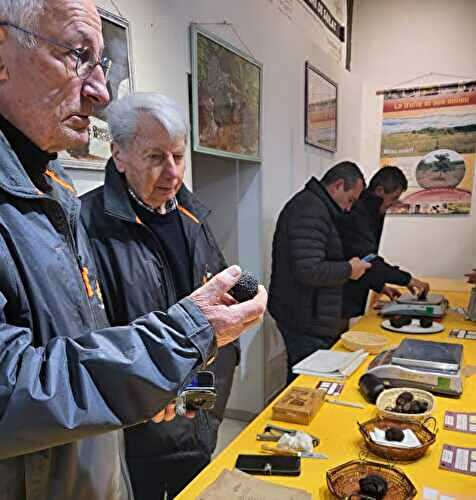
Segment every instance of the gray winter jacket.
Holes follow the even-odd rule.
[[[130,500],[132,496],[123,458],[122,428],[148,420],[168,403],[189,379],[191,372],[207,359],[213,342],[213,332],[207,320],[190,300],[184,299],[165,313],[149,313],[125,327],[109,327],[102,302],[100,288],[87,237],[79,219],[80,204],[59,163],[51,161],[46,176],[53,189],[45,194],[33,185],[4,136],[0,132],[0,500]]]

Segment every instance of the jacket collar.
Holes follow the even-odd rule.
[[[316,195],[326,206],[330,213],[333,218],[337,218],[343,214],[343,210],[339,206],[333,199],[325,188],[320,181],[319,181],[313,176],[307,183],[305,187]]]
[[[123,177],[116,169],[113,159],[110,158],[106,166],[106,170],[104,186],[104,201],[105,211],[110,215],[133,222],[137,222],[137,216],[130,201],[126,185]],[[189,217],[193,217],[200,223],[204,221],[211,211],[197,200],[189,190],[183,184],[177,194],[178,207],[181,212],[186,212]]]

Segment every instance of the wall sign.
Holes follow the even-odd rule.
[[[345,42],[345,27],[339,23],[326,6],[321,0],[303,0],[304,2],[324,24],[341,42]]]

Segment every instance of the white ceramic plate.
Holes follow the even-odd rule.
[[[390,322],[391,321],[387,319],[382,322],[382,327],[387,330],[400,333],[415,334],[433,334],[441,332],[444,330],[444,326],[441,323],[434,321],[432,326],[428,328],[424,328],[420,326],[418,319],[413,319],[411,324],[403,326],[400,328],[393,327]]]

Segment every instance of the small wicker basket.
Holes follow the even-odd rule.
[[[384,390],[379,396],[376,401],[376,405],[379,415],[396,420],[411,421],[423,421],[430,417],[435,407],[435,399],[433,395],[426,391],[414,388],[396,388]],[[399,413],[388,410],[386,408],[391,407],[395,407],[397,398],[403,392],[409,392],[413,394],[414,399],[425,401],[428,403],[428,409],[423,413],[414,414],[406,413]]]
[[[381,352],[385,349],[389,342],[387,338],[381,335],[366,332],[352,331],[342,333],[341,339],[345,348],[351,351],[356,351],[362,349],[370,354],[377,354]]]
[[[378,417],[362,424],[358,423],[360,431],[364,439],[367,449],[376,455],[391,461],[403,461],[407,462],[417,460],[422,457],[430,446],[435,443],[437,430],[436,427],[436,421],[433,417],[429,417],[424,423],[410,421],[406,422],[399,420]],[[377,428],[385,431],[391,427],[396,427],[402,429],[411,429],[420,441],[421,445],[413,448],[404,448],[384,445],[373,442],[370,432]],[[425,424],[430,420],[434,427],[432,432]]]
[[[360,460],[353,460],[327,471],[326,475],[328,488],[333,495],[340,499],[352,499],[357,500],[362,498],[359,494],[360,489],[359,480],[370,474],[377,474],[384,478],[388,485],[388,491],[383,500],[408,500],[416,496],[417,491],[411,481],[402,471],[395,467],[375,462]]]

